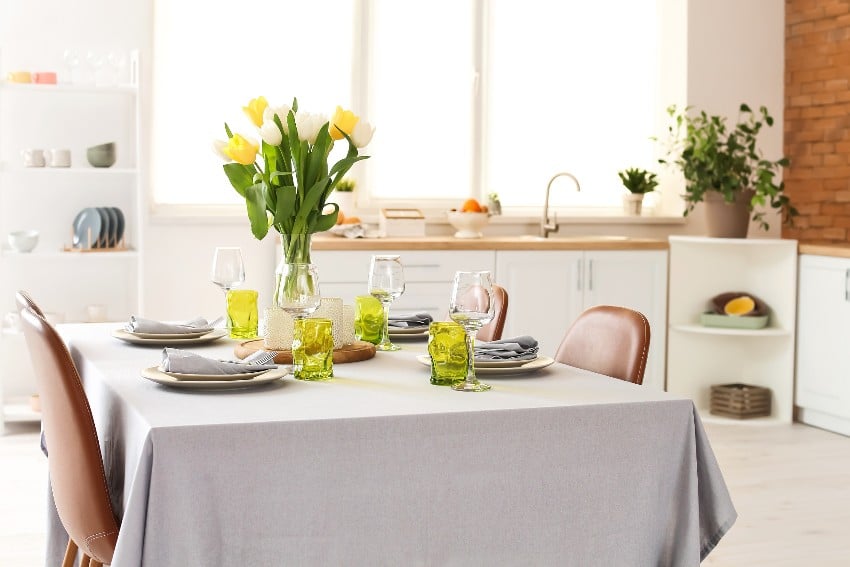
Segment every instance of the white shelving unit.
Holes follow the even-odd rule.
[[[669,296],[668,309],[667,390],[691,397],[705,421],[732,421],[709,413],[711,385],[739,382],[770,388],[772,393],[771,417],[733,421],[747,424],[790,423],[793,418],[795,329],[796,321],[797,244],[795,240],[769,239],[733,239],[690,237],[670,237]],[[711,297],[729,291],[747,292],[763,300],[771,309],[768,327],[758,330],[728,329],[699,325],[700,314],[708,310]]]
[[[86,305],[104,304],[108,316],[122,317],[141,311],[140,292],[141,193],[139,175],[140,98],[138,84],[138,52],[130,56],[130,84],[111,86],[68,84],[47,85],[0,82],[0,204],[0,315],[16,310],[14,294],[17,289],[27,289],[43,309],[55,315],[57,321],[77,322],[86,320]],[[0,367],[0,432],[6,421],[37,420],[40,415],[30,409],[29,398],[36,390],[22,333],[6,328],[0,336],[4,362]],[[78,212],[89,207],[118,207],[124,212],[126,251],[63,251],[72,244],[73,222]],[[71,167],[25,167],[20,152],[28,148],[46,149],[58,148],[71,150]],[[110,168],[91,167],[86,158],[87,147],[115,141],[118,161]],[[39,243],[31,253],[17,253],[7,245],[8,232],[27,229],[39,230]],[[0,77],[6,77],[2,67],[15,64],[0,57]]]

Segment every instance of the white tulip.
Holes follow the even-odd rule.
[[[299,139],[303,141],[307,141],[311,145],[315,143],[318,134],[322,127],[328,120],[326,116],[318,113],[298,112],[295,117],[296,127],[298,131]]]
[[[350,136],[353,143],[357,148],[362,148],[369,144],[373,136],[375,129],[368,120],[361,117],[355,126]]]
[[[265,120],[259,131],[261,137],[264,142],[272,146],[278,146],[282,141],[282,136],[279,126],[272,120]]]
[[[268,106],[264,111],[263,116],[264,127],[266,122],[274,122],[274,117],[275,113],[279,117],[285,133],[289,132],[288,131],[287,117],[291,109],[291,107],[285,104],[277,107]]]
[[[228,145],[227,141],[218,140],[214,140],[212,146],[213,151],[221,158],[225,161],[229,162],[233,161],[227,154],[224,150]]]

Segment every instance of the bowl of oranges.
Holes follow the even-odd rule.
[[[455,238],[482,238],[482,229],[488,224],[489,220],[490,214],[486,205],[482,205],[475,199],[470,198],[465,201],[460,209],[452,209],[447,212],[447,216],[449,223],[456,229]]]

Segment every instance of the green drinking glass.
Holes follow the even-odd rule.
[[[227,316],[227,324],[231,338],[240,338],[249,339],[258,337],[258,292],[254,290],[240,289],[229,289],[226,294]]]
[[[457,382],[461,382],[466,378],[468,367],[468,353],[466,332],[462,326],[453,322],[432,322],[429,327],[428,351],[431,359],[431,374],[430,383],[436,385],[451,385]]]
[[[354,315],[354,319],[355,339],[368,342],[374,344],[378,344],[381,340],[384,313],[382,304],[374,297],[370,295],[355,296]]]
[[[333,342],[332,323],[331,319],[311,318],[299,318],[294,321],[292,350],[293,364],[293,374],[296,379],[308,381],[325,381],[333,378]]]

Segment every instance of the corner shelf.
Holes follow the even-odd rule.
[[[691,397],[706,421],[755,425],[789,423],[793,420],[794,349],[796,330],[797,241],[781,239],[733,239],[671,236],[668,317],[669,327],[667,357],[667,391]],[[713,296],[730,291],[751,293],[765,302],[771,310],[770,326],[762,329],[742,329],[702,326],[695,315],[706,311]],[[710,385],[738,382],[769,388],[772,394],[771,417],[741,420],[709,415]]]
[[[671,329],[682,332],[691,333],[713,335],[744,336],[758,336],[765,337],[788,336],[792,334],[792,331],[786,329],[775,327],[766,327],[762,329],[744,329],[713,327],[708,327],[696,324],[676,324],[670,326]]]

